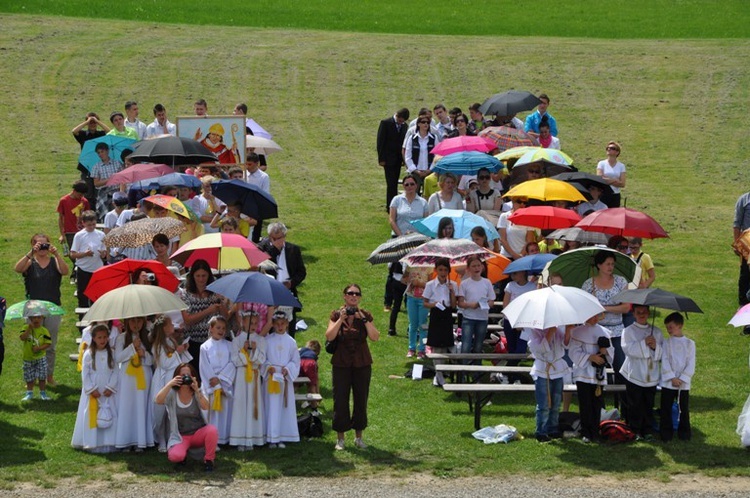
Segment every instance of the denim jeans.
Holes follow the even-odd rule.
[[[536,421],[536,436],[549,435],[559,432],[559,413],[563,390],[563,378],[551,379],[539,377],[535,380]]]
[[[427,323],[428,311],[423,305],[423,299],[407,295],[407,310],[409,321],[408,336],[409,334],[409,350],[417,350],[421,352],[425,352],[425,344],[424,340],[427,336],[427,329],[423,326]],[[416,339],[419,335],[419,340]]]
[[[461,326],[462,330],[461,337],[461,353],[480,353],[482,350],[483,343],[486,336],[488,324],[488,320],[480,320],[470,319],[463,317]]]

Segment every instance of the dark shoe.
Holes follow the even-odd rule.
[[[214,462],[210,460],[206,460],[205,463],[205,467],[204,467],[206,472],[213,472],[214,470]]]
[[[546,443],[551,441],[551,438],[547,435],[536,435],[536,438],[538,442],[542,443]]]
[[[395,330],[391,329],[389,330],[388,331],[388,335],[391,336],[396,336],[397,334]]]
[[[742,333],[744,335],[750,335],[750,325],[748,325],[743,328]]]
[[[549,434],[549,437],[552,439],[562,439],[563,437],[563,433],[559,432],[557,432]]]

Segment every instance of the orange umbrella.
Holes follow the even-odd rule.
[[[486,251],[492,255],[489,259],[485,260],[487,267],[487,278],[494,284],[505,279],[509,278],[509,276],[503,273],[505,269],[511,262],[508,258],[492,251]],[[449,279],[459,284],[465,269],[465,265],[452,265]],[[433,273],[430,277],[430,279],[436,278],[437,274],[433,270]]]

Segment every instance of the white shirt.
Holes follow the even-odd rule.
[[[417,139],[420,149],[418,161],[415,165],[413,161],[412,154],[412,148],[411,139],[405,149],[405,163],[408,172],[412,172],[415,170],[425,171],[429,169],[429,142],[430,138],[434,138],[434,145],[438,145],[439,139],[434,135],[429,133],[422,137],[421,135],[417,135]]]
[[[71,252],[84,253],[91,249],[94,255],[80,257],[76,259],[76,266],[85,272],[92,273],[99,268],[103,266],[103,262],[100,256],[99,251],[105,248],[103,241],[105,234],[101,231],[96,229],[89,232],[83,229],[75,234],[71,248]]]
[[[535,379],[539,377],[543,378],[556,379],[564,377],[570,370],[567,364],[563,358],[565,350],[564,343],[565,327],[561,326],[556,328],[555,332],[552,336],[551,340],[547,340],[545,331],[540,329],[533,329],[528,344],[529,349],[535,359],[530,375]]]
[[[458,290],[456,283],[447,278],[446,283],[440,284],[438,277],[426,283],[422,297],[433,303],[441,302],[446,307],[451,307],[450,288],[454,290],[454,295],[456,295]]]
[[[135,122],[130,122],[126,117],[124,124],[126,127],[135,129],[138,135],[140,141],[146,138],[147,125],[141,121],[137,117]]]
[[[636,322],[625,328],[622,333],[621,340],[621,346],[626,357],[619,373],[627,380],[641,387],[654,387],[660,382],[660,361],[662,354],[662,331],[657,327],[652,327],[650,323],[646,325],[641,325]],[[645,343],[645,339],[652,335],[656,339],[656,346],[654,350],[650,349]]]
[[[255,172],[251,173],[247,170],[245,182],[255,185],[262,190],[270,194],[270,178],[268,174],[260,169],[257,169]]]
[[[606,374],[602,380],[596,379],[596,369],[590,360],[590,356],[599,352],[598,341],[600,337],[610,337],[609,330],[599,324],[594,325],[582,325],[575,328],[571,331],[571,339],[568,348],[570,359],[574,362],[573,373],[573,381],[593,384],[606,385],[607,381]],[[614,348],[611,345],[607,350],[606,358],[610,365],[613,363]]]
[[[606,178],[615,179],[619,179],[622,174],[626,172],[626,168],[624,164],[618,161],[614,167],[610,166],[608,160],[601,160],[597,165],[597,173],[602,172],[602,176]],[[620,193],[621,188],[610,185],[614,193],[616,194]]]
[[[152,123],[147,126],[146,131],[146,136],[145,138],[149,139],[168,134],[169,135],[176,136],[176,125],[166,120],[166,126],[164,127],[160,125],[156,119]]]
[[[285,244],[281,250],[277,258],[277,281],[282,282],[290,280],[290,275],[286,266],[285,249]]]
[[[676,389],[670,381],[674,378],[678,378],[682,383],[678,390],[688,391],[691,386],[691,379],[695,370],[695,342],[683,336],[679,337],[671,336],[663,341],[661,372],[661,379],[660,384],[662,388]]]
[[[463,297],[466,302],[478,302],[483,299],[494,301],[496,296],[492,285],[488,279],[484,278],[480,278],[480,280],[474,280],[470,277],[466,276],[462,281],[457,294],[458,297]],[[473,309],[465,308],[461,308],[464,318],[475,320],[487,320],[489,316],[489,310],[485,310],[480,308]]]
[[[201,195],[193,197],[191,207],[196,214],[200,217],[204,216],[207,212],[209,208],[209,203],[202,193]],[[213,228],[210,226],[210,222],[203,223],[204,229],[204,233],[215,233],[220,230],[217,228]],[[216,197],[214,197],[216,207],[220,210],[227,205]]]

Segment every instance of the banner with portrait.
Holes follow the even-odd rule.
[[[211,151],[222,165],[245,165],[245,116],[189,116],[187,117],[177,117],[176,123],[177,129],[177,136],[195,139]]]

